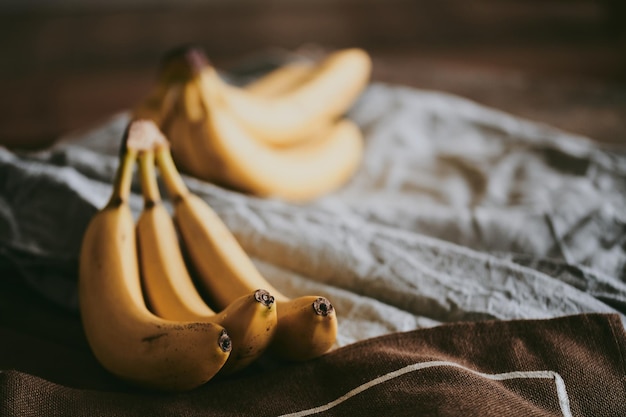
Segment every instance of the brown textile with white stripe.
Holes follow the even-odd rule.
[[[360,342],[337,350],[319,359],[304,363],[280,366],[267,360],[243,374],[224,379],[215,379],[199,389],[183,394],[140,393],[121,384],[109,384],[106,390],[82,389],[76,379],[73,387],[61,385],[17,370],[0,372],[0,405],[4,416],[251,416],[304,415],[387,416],[626,416],[626,335],[619,315],[589,314],[546,320],[490,321],[444,325],[428,329],[392,334]],[[82,374],[85,386],[95,386],[89,374]]]

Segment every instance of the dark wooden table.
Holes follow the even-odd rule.
[[[63,134],[90,127],[135,104],[151,86],[159,58],[171,47],[192,41],[205,47],[214,64],[225,71],[273,48],[290,50],[313,43],[328,49],[357,45],[368,50],[374,58],[374,80],[454,93],[512,113],[605,141],[626,143],[626,2],[619,0],[477,0],[470,2],[462,0],[300,0],[181,2],[167,6],[147,2],[78,7],[76,2],[57,1],[38,8],[19,6],[0,8],[0,43],[4,55],[0,63],[0,143],[12,147],[35,147],[48,145]]]

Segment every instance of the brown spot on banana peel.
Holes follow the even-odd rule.
[[[232,349],[232,341],[226,329],[222,329],[219,335],[217,340],[217,344],[223,352],[230,352]],[[178,325],[172,326],[173,330],[182,331],[201,331],[206,329],[206,323],[195,322],[193,323],[189,323]],[[161,333],[157,333],[153,335],[144,337],[141,342],[152,343],[169,334],[166,331]],[[163,327],[157,324],[156,328],[160,329]]]

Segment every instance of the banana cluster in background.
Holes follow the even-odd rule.
[[[263,197],[275,197],[294,202],[306,202],[333,191],[347,182],[359,166],[363,153],[363,138],[360,129],[345,115],[369,83],[372,60],[364,50],[357,48],[344,49],[332,52],[316,62],[298,62],[288,63],[246,86],[240,87],[225,82],[208,60],[204,52],[196,47],[181,47],[164,56],[156,86],[151,93],[134,111],[136,117],[153,119],[169,140],[174,161],[182,172],[210,182]]]
[[[170,391],[184,391],[200,386],[219,374],[228,374],[243,369],[267,351],[287,360],[306,360],[322,355],[333,346],[337,333],[337,314],[328,299],[315,295],[290,299],[271,286],[259,272],[225,225],[208,204],[187,189],[173,160],[168,141],[152,120],[135,119],[129,125],[122,141],[119,166],[109,203],[94,215],[83,237],[79,265],[79,305],[86,338],[96,358],[108,371],[129,382],[147,388]],[[135,223],[128,201],[134,170],[137,164],[145,206]],[[159,173],[174,207],[172,216],[163,205],[158,186]],[[186,252],[199,284],[192,279],[182,252]]]

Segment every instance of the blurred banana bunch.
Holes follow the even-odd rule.
[[[372,60],[364,50],[355,48],[334,51],[315,62],[298,62],[287,63],[246,86],[236,86],[224,81],[201,49],[196,47],[181,47],[164,56],[157,82],[152,91],[134,110],[134,117],[152,119],[170,140],[173,159],[181,171],[191,176],[262,197],[274,197],[295,202],[311,201],[344,185],[357,170],[363,155],[363,138],[360,129],[345,115],[369,83]]]

